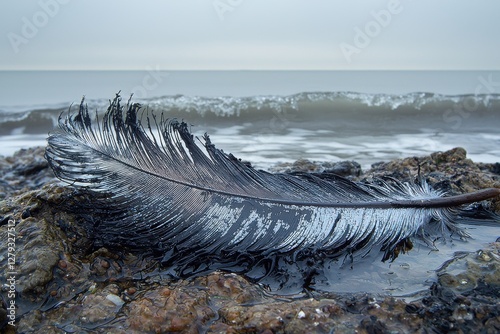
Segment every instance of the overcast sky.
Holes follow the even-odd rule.
[[[143,69],[149,66],[167,70],[184,69],[475,69],[500,70],[500,1],[436,0],[333,1],[329,0],[179,0],[175,1],[81,0],[40,0],[34,1],[2,0],[0,19],[0,69]]]

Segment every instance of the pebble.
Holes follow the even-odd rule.
[[[60,260],[58,264],[60,268],[64,269],[67,268],[67,262],[64,260]]]
[[[26,208],[22,213],[21,218],[24,219],[29,218],[31,215],[30,209],[28,208]]]
[[[485,262],[489,262],[493,259],[492,258],[488,253],[483,251],[479,251],[477,256],[478,260]]]
[[[112,294],[108,294],[106,297],[106,299],[110,301],[116,305],[116,306],[121,307],[124,303],[124,302],[119,296]]]
[[[182,331],[188,328],[190,324],[190,320],[187,318],[178,317],[177,316],[173,318],[172,318],[171,322],[170,327],[169,329],[172,331]]]

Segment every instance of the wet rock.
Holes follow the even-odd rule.
[[[483,170],[489,171],[489,172],[500,175],[500,162],[496,162],[498,163],[493,163],[487,164],[479,163],[477,164],[480,169]]]
[[[484,164],[474,164],[471,160],[466,157],[466,151],[462,148],[455,148],[448,151],[434,153],[428,156],[399,159],[393,161],[374,164],[371,169],[365,172],[359,179],[370,179],[376,177],[391,177],[412,182],[418,177],[419,173],[432,187],[447,192],[447,194],[452,195],[472,192],[486,188],[500,188],[500,175],[494,173]],[[497,195],[497,197],[489,201],[488,204],[493,211],[500,212],[500,199]]]
[[[479,250],[475,253],[462,254],[447,262],[437,273],[440,285],[444,288],[448,288],[455,293],[467,296],[478,292],[479,289],[487,290],[489,294],[493,293],[492,297],[500,298],[500,243],[497,242],[492,244],[490,249]]]
[[[2,328],[7,325],[8,321],[9,321],[8,314],[8,309],[7,311],[8,304],[7,300],[4,299],[3,295],[0,295],[0,328]]]
[[[52,270],[56,265],[60,258],[59,254],[64,252],[64,246],[62,242],[61,232],[53,227],[47,220],[30,217],[23,219],[22,214],[13,212],[12,217],[16,225],[16,263],[15,270],[20,273],[24,274],[17,279],[16,289],[21,293],[34,293],[35,295],[41,292],[41,288],[52,279]],[[29,195],[20,199],[20,204],[29,205],[33,202]],[[6,272],[13,270],[8,270],[6,261],[0,264],[1,271]],[[6,258],[6,250],[3,246],[0,252],[1,256]]]
[[[41,187],[42,185],[55,179],[55,177],[47,162],[44,157],[45,148],[40,147],[24,149],[16,152],[13,156],[5,157],[0,156],[0,200],[6,198],[10,195],[14,194],[18,194],[23,191],[36,189]]]
[[[0,161],[0,173],[7,178],[0,186],[5,199],[0,202],[0,233],[5,234],[10,219],[16,221],[16,266],[20,273],[17,286],[19,308],[16,331],[24,333],[104,332],[109,333],[207,332],[212,333],[400,333],[426,332],[498,332],[500,315],[497,304],[500,297],[500,242],[473,253],[458,253],[437,272],[435,285],[408,301],[389,296],[360,293],[354,294],[340,294],[309,291],[305,295],[291,296],[272,295],[262,286],[254,283],[237,274],[217,272],[184,280],[173,280],[163,273],[157,261],[146,254],[131,253],[126,250],[107,249],[94,244],[91,229],[82,225],[82,220],[70,210],[73,202],[85,199],[70,188],[58,186],[40,161],[29,161],[29,155],[41,158],[43,151],[34,149]],[[378,164],[362,175],[356,164],[349,162],[334,164],[303,161],[285,167],[293,171],[336,172],[360,179],[389,175],[402,180],[413,179],[419,172],[432,184],[453,193],[463,193],[481,188],[499,186],[499,174],[494,172],[495,165],[475,164],[467,158],[463,148],[426,156]],[[5,272],[7,263],[6,246],[0,243],[0,271]],[[6,169],[16,165],[16,177]],[[499,211],[498,198],[491,205]],[[14,332],[14,328],[4,327],[3,332]],[[0,307],[0,325],[4,316]]]
[[[362,170],[360,164],[354,161],[342,161],[337,163],[333,164],[331,168],[325,168],[324,172],[327,173],[331,173],[342,176],[346,177],[351,176],[359,177],[361,174]]]
[[[210,320],[215,318],[216,314],[209,306],[206,291],[183,286],[176,289],[172,289],[168,287],[158,287],[147,292],[138,300],[133,301],[128,305],[126,310],[127,316],[126,324],[132,331],[141,332],[175,332],[198,333],[198,329],[204,328]]]
[[[333,163],[329,162],[320,162],[312,161],[305,159],[300,159],[292,163],[284,163],[278,164],[272,167],[271,171],[275,173],[294,173],[298,172],[317,173],[331,173],[342,176],[346,177],[350,177],[352,176],[356,177],[360,176],[362,171],[360,164],[354,161],[342,161]]]
[[[275,173],[284,173],[305,172],[321,172],[322,170],[320,165],[307,159],[300,159],[292,163],[282,163],[272,167],[271,171]]]
[[[79,320],[75,323],[83,328],[93,329],[114,319],[122,307],[124,303],[119,296],[120,290],[118,286],[114,284],[109,284],[101,290],[96,291],[96,293],[88,294],[81,304],[81,306],[75,306],[79,314]]]

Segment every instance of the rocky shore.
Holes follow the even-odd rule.
[[[79,200],[81,195],[56,181],[43,156],[44,148],[18,151],[13,157],[0,158],[0,232],[2,239],[0,246],[0,270],[3,284],[0,312],[0,333],[7,333],[245,333],[500,333],[500,240],[474,252],[459,252],[436,272],[436,280],[428,290],[408,301],[385,295],[377,295],[362,292],[351,294],[307,292],[299,296],[278,296],[236,274],[219,272],[186,280],[172,281],[163,275],[157,261],[140,254],[94,247],[91,235],[82,227],[81,218],[71,213],[71,204]],[[383,175],[406,181],[419,173],[433,186],[455,195],[489,187],[500,187],[500,164],[479,164],[467,159],[465,150],[457,148],[446,152],[439,152],[423,157],[413,157],[375,165],[364,173],[356,162],[318,163],[303,160],[274,167],[274,171],[334,172],[356,180],[368,179]],[[12,326],[7,272],[15,271],[15,320]],[[500,214],[500,197],[481,204]],[[15,232],[15,249],[8,249],[7,235],[11,226]],[[15,265],[9,268],[10,251],[15,251]]]

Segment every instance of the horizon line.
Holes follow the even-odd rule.
[[[112,68],[111,69],[93,68],[84,69],[72,68],[24,68],[18,69],[4,68],[0,68],[0,71],[4,72],[41,71],[115,71],[146,71],[150,70],[165,71],[207,71],[205,72],[214,71],[252,72],[275,71],[311,71],[309,72],[316,71],[416,71],[460,71],[500,71],[500,68],[495,68],[457,69],[450,69],[442,68],[444,69],[431,68],[413,69],[409,68],[393,69],[372,69],[368,68],[364,69],[327,69],[329,68],[321,69],[271,69],[219,69],[215,68],[211,69],[196,69],[182,68],[178,69],[168,68],[158,68],[154,69],[148,68],[120,68],[116,69]]]

